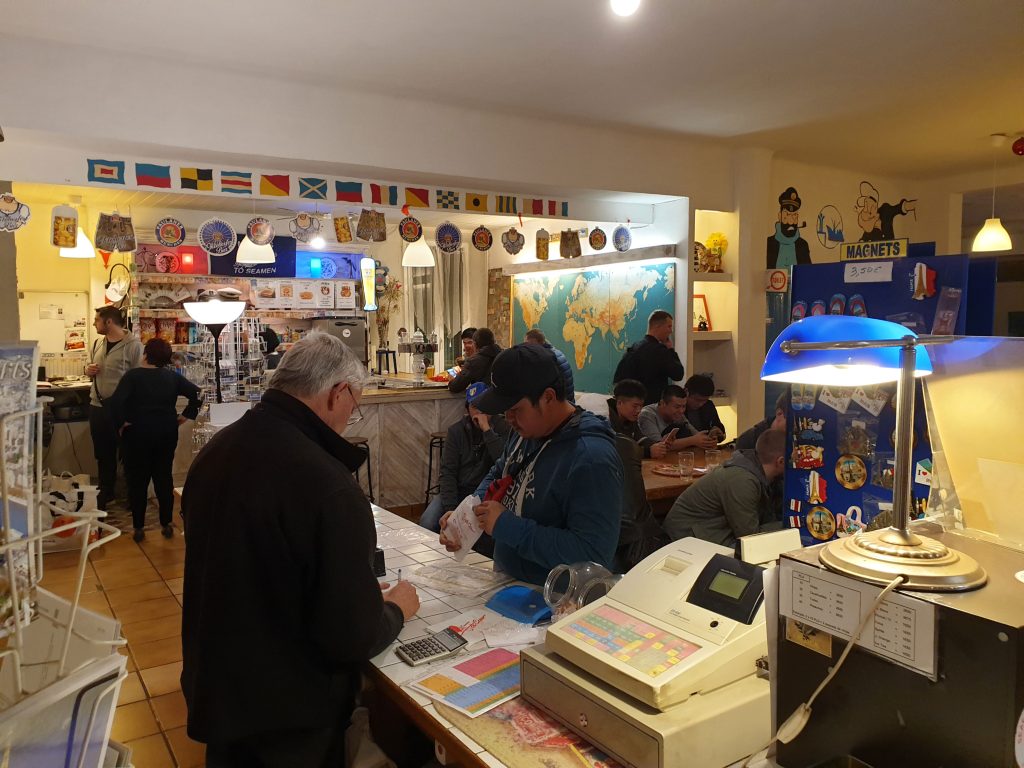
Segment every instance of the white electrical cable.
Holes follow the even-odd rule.
[[[908,579],[900,574],[885,586],[861,621],[836,663],[805,703],[801,704],[783,723],[778,729],[774,738],[765,746],[755,752],[744,764],[743,768],[748,768],[751,759],[773,745],[775,742],[788,743],[798,736],[809,721],[814,701],[837,674],[879,606],[891,592]]]

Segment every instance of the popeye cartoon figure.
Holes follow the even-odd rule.
[[[768,269],[787,268],[797,264],[811,264],[808,243],[801,236],[800,229],[806,223],[800,223],[798,212],[801,206],[801,200],[795,188],[789,186],[779,197],[779,212],[774,235],[767,238],[767,265]]]
[[[910,212],[916,211],[916,200],[901,199],[898,204],[883,203],[879,204],[880,196],[877,189],[869,182],[863,180],[860,184],[860,194],[855,205],[858,224],[863,231],[860,242],[886,241],[896,239],[893,228],[893,221],[897,215],[905,215]]]

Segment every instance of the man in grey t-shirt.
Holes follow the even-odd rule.
[[[687,395],[685,390],[677,385],[669,385],[664,389],[660,400],[656,403],[645,406],[639,415],[639,426],[644,436],[654,442],[664,441],[669,451],[678,451],[695,448],[716,448],[717,441],[706,432],[698,432],[685,418]],[[668,435],[674,429],[676,433],[672,440],[667,439]]]

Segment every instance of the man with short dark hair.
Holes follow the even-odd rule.
[[[449,391],[456,393],[463,392],[471,384],[475,382],[483,382],[489,385],[491,368],[495,359],[501,351],[501,347],[497,345],[493,332],[488,328],[482,327],[475,330],[472,341],[477,351],[466,360],[461,370],[448,384]]]
[[[460,336],[462,348],[462,355],[456,360],[456,364],[460,366],[477,352],[477,347],[472,337],[478,328],[472,327],[468,327],[461,332]]]
[[[613,376],[613,383],[626,379],[634,379],[644,384],[647,394],[645,404],[657,403],[661,398],[664,389],[670,380],[675,381],[681,380],[684,375],[684,368],[672,343],[673,317],[668,311],[656,310],[649,317],[647,334],[644,339],[634,344],[626,351]]]
[[[566,399],[570,402],[575,402],[574,380],[572,370],[567,358],[563,352],[553,346],[548,342],[544,333],[538,328],[533,328],[527,332],[524,339],[525,343],[532,343],[539,344],[553,353],[558,364],[565,383],[565,391]]]
[[[122,377],[127,371],[140,365],[142,360],[143,346],[141,341],[124,328],[124,319],[120,310],[108,305],[95,309],[94,328],[99,337],[93,344],[90,353],[90,362],[85,371],[92,380],[89,411],[89,424],[98,471],[99,492],[97,499],[98,509],[104,509],[115,497],[119,438],[109,411],[104,406],[106,399],[113,395]]]
[[[706,432],[697,431],[688,421],[685,416],[687,394],[685,390],[677,385],[668,385],[664,390],[661,398],[658,403],[644,406],[639,415],[638,422],[642,434],[653,442],[664,440],[668,451],[679,451],[697,447],[707,449],[717,446],[717,441]]]
[[[542,584],[553,566],[590,560],[611,568],[618,540],[623,492],[623,472],[613,433],[607,421],[566,401],[564,383],[553,354],[538,344],[520,344],[498,355],[492,373],[493,386],[475,402],[482,413],[503,413],[511,430],[517,432],[475,493],[485,499],[474,511],[483,531],[494,537],[494,567],[524,582]],[[441,521],[441,541],[450,550],[457,550],[460,542],[447,529],[447,514]]]
[[[685,490],[676,500],[665,519],[664,528],[672,540],[688,537],[695,537],[728,547],[735,546],[739,537],[765,531],[782,529],[781,510],[776,504],[781,497],[773,491],[772,485],[783,477],[785,465],[785,433],[768,429],[758,440],[754,451],[745,450],[737,451],[725,462]]]
[[[689,377],[683,386],[687,393],[686,411],[685,415],[687,420],[697,431],[706,431],[720,442],[725,439],[725,428],[718,414],[716,406],[710,399],[714,393],[715,387],[713,379],[708,376],[700,374],[696,374]]]
[[[643,458],[663,458],[668,450],[664,438],[655,439],[643,433],[638,422],[646,395],[646,390],[641,382],[630,379],[625,379],[615,384],[613,391],[613,397],[608,399],[608,419],[616,433],[629,438],[638,444],[642,451]]]
[[[789,388],[776,399],[774,414],[766,418],[741,434],[736,441],[736,449],[753,449],[759,436],[769,429],[778,430],[785,433],[790,401]]]

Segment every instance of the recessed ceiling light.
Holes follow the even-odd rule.
[[[638,10],[641,0],[610,0],[611,7],[614,13],[620,16],[625,17],[631,16]]]

